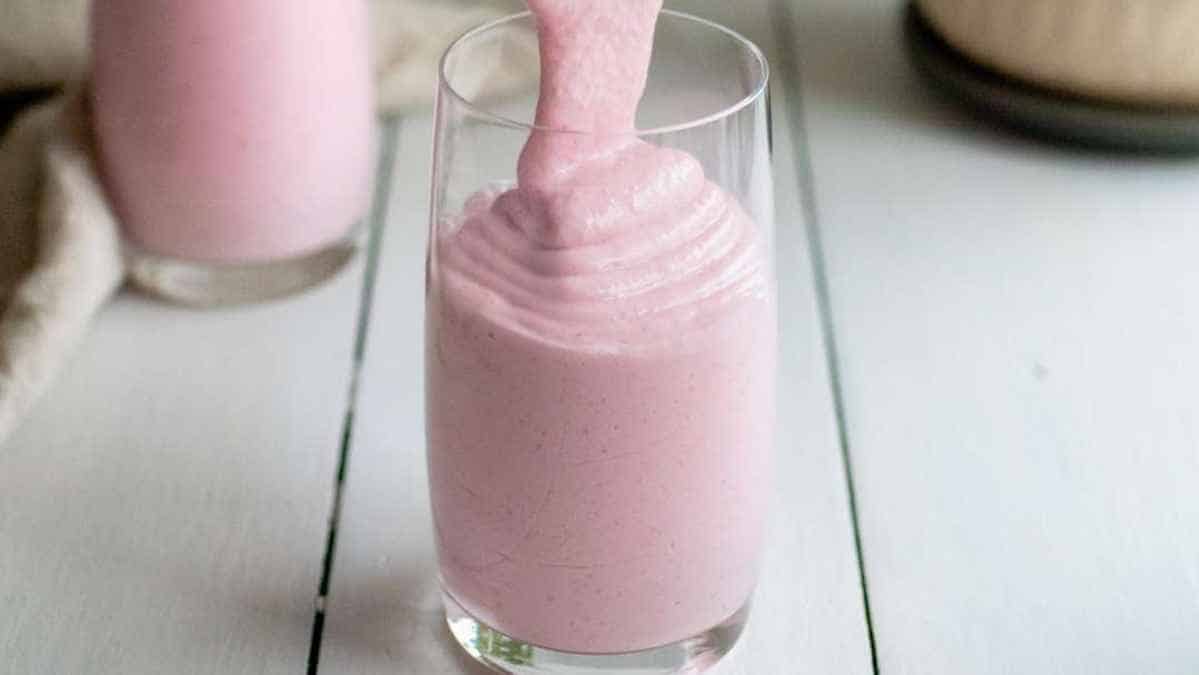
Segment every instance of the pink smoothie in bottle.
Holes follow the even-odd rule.
[[[153,254],[196,261],[253,262],[284,259],[312,252],[343,237],[366,212],[370,191],[374,126],[365,5],[356,0],[96,0],[93,10],[94,71],[92,85],[93,116],[105,182],[131,243]]]
[[[521,641],[558,651],[595,654],[627,652],[667,645],[715,627],[745,607],[754,586],[767,500],[767,475],[774,431],[775,305],[763,233],[731,195],[708,179],[695,157],[640,140],[634,133],[634,115],[645,85],[659,0],[529,0],[537,19],[543,60],[537,126],[586,133],[533,132],[521,156],[515,188],[477,193],[461,216],[436,228],[429,291],[427,356],[429,468],[442,579],[446,592],[476,619]]]

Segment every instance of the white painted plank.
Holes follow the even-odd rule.
[[[320,670],[322,674],[446,675],[484,672],[459,654],[444,626],[437,586],[424,457],[422,361],[423,271],[427,220],[428,164],[424,161],[432,130],[427,115],[405,120],[401,144],[406,160],[399,164],[389,229],[385,239],[357,416]],[[868,673],[870,660],[837,437],[811,279],[811,271],[797,190],[785,85],[775,91],[779,185],[781,295],[784,354],[781,397],[783,407],[776,511],[766,565],[750,626],[740,645],[714,673],[725,675],[793,675],[801,673]],[[770,17],[763,2],[741,3],[738,9],[719,2],[675,3],[737,26],[770,49],[774,43]]]
[[[1199,311],[1197,307],[1199,232],[1199,164],[1122,158],[1055,149],[992,129],[928,94],[902,56],[898,0],[811,0],[793,5],[795,37],[801,53],[810,146],[834,312],[864,542],[864,554],[882,674],[1184,675],[1199,671],[1199,576]]]
[[[190,312],[127,294],[102,312],[92,332],[55,387],[0,453],[0,672],[24,675],[124,675],[130,673],[296,675],[306,666],[341,427],[346,405],[362,268],[357,263],[328,285],[288,301],[230,311]]]

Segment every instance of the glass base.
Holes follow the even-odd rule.
[[[648,650],[617,654],[580,654],[557,651],[521,642],[476,620],[447,593],[443,593],[447,622],[451,632],[460,646],[476,660],[497,672],[512,675],[665,675],[702,673],[712,667],[735,645],[743,630],[749,615],[749,603],[720,625],[684,640]]]
[[[332,278],[351,260],[362,247],[364,238],[356,227],[353,234],[311,253],[292,258],[267,262],[230,264],[190,261],[158,255],[131,248],[125,252],[130,279],[136,287],[156,297],[181,304],[199,307],[212,307],[260,302],[293,295]]]

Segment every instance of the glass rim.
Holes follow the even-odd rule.
[[[724,25],[689,13],[664,8],[659,15],[695,23],[707,28],[714,29],[734,39],[752,55],[761,69],[760,79],[749,93],[735,102],[715,112],[674,124],[647,129],[637,129],[624,135],[638,137],[653,136],[684,131],[702,127],[734,115],[765,97],[768,90],[771,74],[769,62],[758,45],[740,33]],[[466,43],[482,34],[509,23],[531,17],[532,11],[525,11],[492,20],[469,30],[454,40],[446,49],[438,62],[438,75],[439,93],[447,94],[473,114],[499,125],[530,131],[587,136],[600,135],[595,132],[549,127],[529,122],[522,122],[481,107],[478,103],[462,95],[450,82],[447,71],[451,55]]]

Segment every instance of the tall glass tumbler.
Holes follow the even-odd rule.
[[[133,281],[154,293],[185,303],[207,305],[261,300],[301,290],[334,274],[356,251],[371,192],[375,124],[365,0],[95,0],[92,10],[93,69],[90,96],[102,178],[122,226]]]
[[[659,19],[648,85],[638,116],[638,133],[601,136],[533,126],[537,73],[523,96],[492,92],[475,75],[486,65],[536,39],[533,19],[525,13],[481,27],[456,41],[443,60],[437,109],[427,296],[426,364],[428,460],[441,580],[449,625],[463,648],[477,659],[509,673],[695,673],[714,663],[734,645],[746,620],[763,542],[774,434],[777,328],[766,60],[752,43],[723,27],[682,13],[664,12]],[[521,157],[559,149],[576,159],[561,190],[528,185]]]

